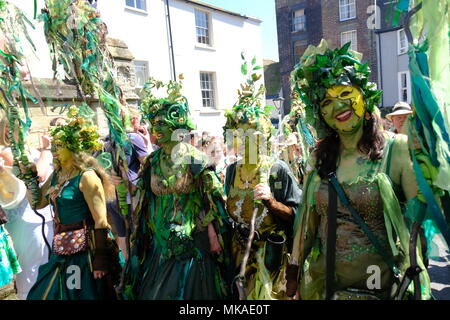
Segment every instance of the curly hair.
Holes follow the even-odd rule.
[[[371,161],[376,161],[381,159],[383,155],[383,151],[385,140],[383,133],[383,131],[380,126],[380,119],[378,115],[374,113],[372,113],[369,120],[364,120],[363,130],[363,134],[357,145],[359,151],[366,155]],[[319,141],[315,150],[317,160],[315,166],[318,171],[319,175],[322,179],[327,179],[329,174],[336,171],[339,158],[341,144],[337,132],[333,131],[332,133]]]
[[[97,159],[87,153],[83,152],[77,153],[72,153],[73,165],[76,169],[82,172],[90,169],[94,170],[97,175],[101,180],[105,195],[106,201],[113,200],[115,199],[115,188],[111,180],[111,177],[106,172],[100,165]],[[58,164],[55,168],[55,170],[59,169]]]

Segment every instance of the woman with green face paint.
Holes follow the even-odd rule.
[[[151,79],[145,86],[141,109],[151,124],[153,132],[161,148],[151,154],[145,161],[138,180],[139,201],[135,213],[136,228],[131,238],[131,256],[126,274],[125,295],[128,299],[151,300],[190,300],[227,299],[229,290],[227,268],[230,261],[227,248],[227,224],[224,203],[223,187],[213,169],[209,167],[207,156],[191,145],[180,141],[177,133],[185,134],[189,131],[195,129],[190,117],[186,99],[180,94],[181,84],[174,82],[166,84]],[[168,97],[163,99],[156,98],[153,94],[152,89],[167,86]]]
[[[287,274],[289,296],[296,296],[305,299],[371,300],[392,298],[398,285],[397,276],[404,273],[409,266],[409,232],[398,199],[417,200],[417,186],[409,157],[407,142],[403,136],[392,137],[383,131],[379,124],[379,118],[374,111],[381,93],[368,80],[370,72],[367,66],[361,63],[357,53],[348,51],[349,44],[334,50],[330,50],[323,39],[318,47],[309,46],[292,75],[294,88],[306,104],[306,121],[314,127],[320,139],[310,160],[308,175],[305,179],[303,203],[296,217],[294,229],[295,235],[291,259]],[[422,299],[430,298],[429,278],[421,258],[419,245],[417,250],[421,284]]]

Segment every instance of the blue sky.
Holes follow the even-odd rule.
[[[203,2],[245,15],[258,18],[263,21],[261,25],[262,29],[263,45],[263,59],[270,59],[275,61],[279,61],[278,56],[277,32],[276,25],[275,0],[199,0]]]

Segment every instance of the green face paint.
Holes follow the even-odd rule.
[[[320,112],[324,120],[331,128],[339,133],[346,133],[355,132],[363,123],[363,115],[365,111],[364,102],[361,92],[356,86],[333,86],[327,90],[326,98],[320,103]]]
[[[152,120],[153,133],[154,133],[159,144],[165,144],[171,141],[172,139],[172,135],[173,131],[170,126],[167,125],[164,116],[160,115],[162,116],[157,116],[153,122]]]

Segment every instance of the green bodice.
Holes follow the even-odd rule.
[[[82,174],[81,173],[71,179],[69,179],[66,185],[63,189],[60,195],[56,200],[56,208],[54,207],[54,203],[52,203],[54,210],[57,210],[58,216],[61,224],[69,224],[81,221],[90,217],[90,211],[87,202],[85,201],[83,193],[79,189],[79,185]],[[54,175],[51,184],[52,186],[56,185],[56,180],[57,175]]]

